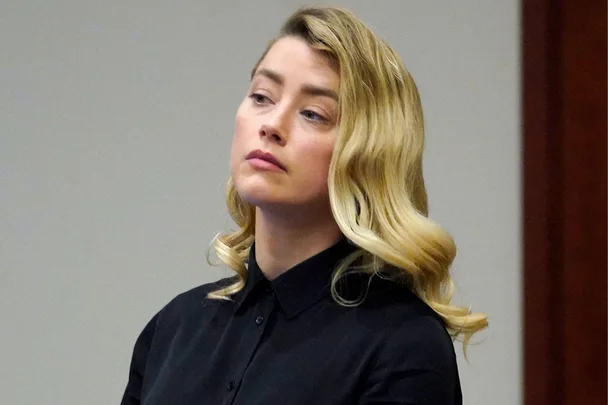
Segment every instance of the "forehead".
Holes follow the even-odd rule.
[[[263,68],[269,69],[277,72],[286,77],[286,80],[304,81],[337,89],[339,82],[339,75],[329,59],[319,51],[312,48],[305,42],[299,38],[291,37],[286,37],[280,39],[274,43],[258,66],[258,69]]]

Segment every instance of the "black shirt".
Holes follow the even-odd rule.
[[[452,341],[439,317],[405,286],[373,276],[364,303],[356,307],[344,307],[333,301],[329,288],[331,272],[340,260],[355,249],[345,238],[337,244],[298,264],[270,282],[264,276],[255,262],[255,246],[251,247],[248,265],[249,276],[245,288],[234,296],[232,302],[205,298],[207,293],[235,280],[227,279],[200,286],[177,296],[152,318],[136,341],[128,381],[121,404],[164,405],[224,404],[243,405],[405,404],[412,405],[456,405],[462,403],[456,360]],[[360,276],[350,276],[344,286],[343,295],[355,297],[368,282]]]

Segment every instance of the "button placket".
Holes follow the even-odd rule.
[[[230,392],[228,403],[232,404],[238,396],[238,392],[237,385],[240,387],[243,382],[242,378],[258,350],[260,341],[265,332],[269,319],[275,308],[276,301],[272,299],[260,299],[256,305],[249,309],[252,311],[251,318],[249,318],[248,322],[253,322],[249,325],[256,329],[251,330],[252,336],[250,343],[254,343],[249,361],[244,369],[238,371],[237,374],[232,376],[233,378],[238,375],[238,379],[230,380],[227,386],[227,391]],[[267,287],[263,290],[270,293],[269,298],[274,295],[272,287]],[[257,338],[257,339],[253,337],[254,334]]]

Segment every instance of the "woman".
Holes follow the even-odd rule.
[[[149,321],[135,344],[129,379],[121,404],[422,404],[443,405],[463,403],[452,339],[463,335],[465,346],[471,335],[487,326],[487,316],[449,305],[453,287],[448,271],[456,251],[451,237],[427,218],[427,199],[422,175],[423,117],[416,86],[397,55],[350,12],[336,8],[304,8],[291,16],[253,69],[250,86],[236,116],[226,205],[239,230],[216,237],[215,250],[220,260],[236,272],[235,277],[197,287],[176,297]]]

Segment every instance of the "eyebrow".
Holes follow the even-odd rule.
[[[321,96],[328,97],[338,102],[338,96],[336,92],[327,88],[315,86],[310,84],[306,84],[301,87],[302,92],[308,95],[315,96]],[[256,75],[261,75],[266,77],[278,85],[283,86],[285,81],[283,76],[275,71],[265,68],[261,68],[256,71],[252,77],[252,80]]]

